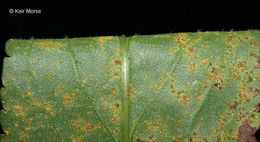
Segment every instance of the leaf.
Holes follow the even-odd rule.
[[[4,59],[4,65],[2,79],[4,87],[1,91],[1,97],[4,108],[1,112],[0,120],[6,135],[1,135],[1,141],[103,141],[145,142],[150,141],[240,141],[241,137],[240,128],[248,127],[259,128],[260,124],[259,113],[260,96],[259,91],[260,82],[259,61],[260,35],[259,31],[242,31],[238,32],[208,32],[165,34],[144,36],[120,37],[100,37],[65,39],[27,40],[9,40],[6,45],[6,51],[9,56]]]

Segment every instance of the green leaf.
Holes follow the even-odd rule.
[[[64,39],[24,40],[9,40],[6,44],[6,52],[10,57],[5,57],[2,78],[4,88],[1,89],[1,97],[4,108],[1,112],[0,120],[6,135],[0,135],[1,141],[72,141],[76,142],[87,141],[129,142],[164,141],[241,141],[242,127],[259,128],[260,124],[259,113],[260,95],[259,90],[260,82],[259,61],[260,35],[259,31],[241,31],[239,32],[206,32],[132,36],[133,37],[99,37]]]

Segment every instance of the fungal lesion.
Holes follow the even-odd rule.
[[[110,106],[110,110],[111,110],[113,114],[118,115],[121,113],[121,109],[122,105],[121,107],[121,102],[116,102]]]
[[[34,42],[33,43],[33,44],[41,48],[55,49],[58,50],[61,48],[62,48],[63,44],[61,42],[53,41],[36,41]]]
[[[215,83],[214,86],[221,90],[222,88],[222,87],[221,83]]]
[[[175,40],[173,41],[179,45],[184,45],[191,39],[189,39],[187,34],[185,33],[178,33],[177,36],[177,38],[173,39]]]
[[[84,136],[75,136],[73,135],[69,138],[73,141],[71,142],[85,142],[85,141],[83,137]]]
[[[68,94],[64,94],[63,99],[64,100],[63,103],[65,105],[70,104],[70,105],[74,104],[74,103],[77,99],[75,96],[77,95],[75,93],[71,93],[71,95],[69,92]]]
[[[107,69],[105,73],[105,75],[109,75],[111,78],[111,80],[119,79],[122,80],[122,72],[121,74],[122,70],[121,72],[122,68],[122,61],[117,57],[112,56],[112,58],[111,56],[112,60],[107,60]]]
[[[113,40],[116,38],[113,36],[100,36],[102,37],[98,37],[97,40],[100,44],[100,45],[102,48],[103,50],[105,47],[105,42],[108,40]]]
[[[180,49],[178,47],[174,47],[171,49],[171,53],[175,53]]]
[[[81,133],[82,131],[86,136],[95,135],[99,133],[96,131],[102,128],[101,125],[103,123],[99,122],[95,124],[91,123],[92,122],[87,121],[83,118],[80,115],[76,120],[72,120],[72,125],[76,128],[77,132],[77,133]]]

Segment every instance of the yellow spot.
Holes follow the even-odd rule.
[[[113,131],[114,134],[118,134],[118,131],[116,130]]]
[[[188,96],[183,96],[182,101],[182,103],[186,106],[188,106],[190,103],[190,97]]]
[[[61,87],[59,87],[59,92],[63,92],[65,90]]]
[[[148,130],[150,131],[152,128],[151,126],[148,126],[147,129]]]
[[[260,75],[258,75],[257,78],[260,78]]]
[[[57,67],[54,69],[57,71],[60,69]]]
[[[7,136],[9,133],[9,131],[4,132],[6,133]]]
[[[202,64],[202,62],[199,62],[200,67]]]
[[[88,78],[94,78],[96,76],[92,75],[88,75]]]
[[[134,83],[133,85],[131,82],[130,87],[134,87]]]
[[[13,100],[10,100],[10,102],[13,102]]]
[[[98,37],[98,41],[101,43],[101,47],[104,48],[104,44],[105,40],[113,40],[115,38],[112,36],[108,36],[106,37]]]
[[[82,136],[76,137],[72,136],[70,137],[72,141],[73,142],[84,142],[85,141],[83,137]]]
[[[136,123],[136,120],[133,120],[134,123]]]
[[[54,93],[54,96],[58,96],[57,93]]]
[[[169,92],[173,92],[175,90],[173,88],[169,88],[168,90]]]
[[[52,76],[50,75],[49,74],[48,79],[52,79]]]
[[[31,121],[34,119],[30,118],[28,119]]]
[[[120,49],[117,49],[114,51],[119,52],[120,52]]]
[[[153,87],[153,84],[148,85],[151,87]]]
[[[197,96],[197,97],[201,99],[202,97],[202,93],[198,93]]]
[[[204,49],[208,49],[210,47],[206,45],[205,44]]]
[[[5,101],[1,101],[3,105],[5,102]]]
[[[202,88],[206,88],[208,85],[207,81],[203,86]]]
[[[122,115],[121,114],[120,119],[123,119],[125,117]]]
[[[182,137],[183,136],[176,136],[178,137],[174,136],[174,142],[178,142]]]
[[[179,37],[173,40],[177,43],[177,44],[182,45],[186,43],[188,43],[186,42],[190,40],[187,38],[187,34],[183,33],[179,33],[178,36]]]
[[[172,48],[171,52],[174,53],[179,50],[177,49],[179,48]]]
[[[29,92],[26,94],[29,96],[32,94]]]
[[[164,76],[160,81],[160,85],[162,85],[168,77],[168,74],[164,75]]]
[[[118,117],[113,116],[109,119],[113,122],[116,122],[117,118]]]
[[[196,67],[194,63],[192,63],[190,64],[190,68],[192,71],[196,71]]]
[[[7,74],[8,79],[9,78],[13,78],[13,74]]]
[[[90,111],[89,110],[88,114],[92,114],[94,112]]]
[[[35,74],[35,72],[36,71],[32,70],[32,74]]]
[[[57,134],[58,132],[57,128],[55,131],[54,129],[54,134]]]
[[[101,93],[102,92],[98,91],[98,94],[101,95]]]
[[[100,129],[102,127],[98,126],[93,129],[95,130]]]
[[[49,53],[49,49],[46,49],[44,53],[46,54]]]
[[[75,96],[74,92],[73,94],[72,92],[72,96]]]
[[[82,82],[87,83],[89,81],[86,79]]]
[[[199,85],[201,85],[202,84],[199,80]]]

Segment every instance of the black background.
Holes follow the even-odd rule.
[[[0,7],[0,18],[1,30],[0,47],[1,53],[0,65],[2,68],[2,62],[4,57],[7,56],[4,51],[5,43],[10,38],[20,39],[41,38],[62,38],[98,36],[121,35],[131,36],[137,34],[158,34],[165,33],[188,32],[207,31],[222,31],[255,29],[260,30],[260,10],[257,6],[257,3],[252,1],[236,1],[227,3],[226,1],[212,0],[211,1],[203,2],[193,1],[195,2],[183,1],[167,3],[160,1],[143,3],[131,1],[123,3],[109,1],[105,2],[100,1],[96,3],[79,3],[75,1],[56,3],[32,3],[28,1],[12,2],[1,2]],[[10,14],[8,10],[11,9],[24,9],[28,8],[41,10],[41,14]]]

